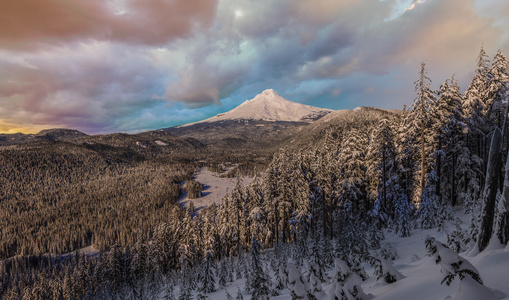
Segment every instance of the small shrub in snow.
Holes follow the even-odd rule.
[[[470,241],[471,239],[469,238],[467,233],[457,224],[455,230],[450,233],[447,233],[447,244],[451,250],[455,251],[457,253],[463,252],[467,250],[467,245]]]
[[[228,300],[233,300],[233,298],[229,292],[228,293],[228,289],[225,289],[225,299]]]
[[[396,249],[389,243],[387,242],[385,242],[381,244],[381,248],[378,252],[378,255],[384,259],[387,260],[395,260],[398,256]]]
[[[374,275],[377,276],[377,280],[383,279],[387,283],[393,283],[405,277],[392,266],[391,262],[384,259],[383,258],[371,257],[369,262],[374,269]]]
[[[361,277],[355,273],[351,271],[346,262],[340,259],[335,259],[335,266],[334,275],[331,286],[329,290],[329,299],[332,300],[359,300],[366,299],[367,296],[362,289],[361,285],[362,281]]]
[[[288,278],[288,274],[285,266],[284,265],[280,265],[279,268],[278,272],[275,273],[276,280],[275,289],[280,290],[284,289],[286,287]]]
[[[306,276],[305,276],[309,285],[309,292],[315,296],[321,296],[323,293],[322,284],[322,280],[319,279],[317,275],[317,270],[316,266],[314,267],[313,268],[313,263],[311,263],[307,261],[306,260],[304,264],[306,268]]]
[[[288,279],[288,288],[291,293],[292,300],[301,299],[308,299],[309,291],[309,286],[305,278],[298,269],[292,262],[287,265]]]
[[[240,288],[238,288],[237,293],[236,300],[242,300],[244,299],[241,291]]]
[[[468,276],[480,284],[484,284],[477,269],[467,260],[461,257],[455,252],[442,243],[437,241],[432,237],[426,237],[425,242],[426,248],[429,254],[435,258],[436,264],[440,264],[442,272],[445,276],[441,282],[449,285],[457,277],[461,280]]]

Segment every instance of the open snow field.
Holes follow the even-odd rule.
[[[188,207],[190,201],[192,201],[197,210],[212,204],[219,204],[228,191],[230,193],[235,186],[237,178],[223,178],[219,177],[219,174],[212,172],[203,167],[199,172],[195,173],[194,179],[203,184],[203,196],[197,199],[189,199],[186,190],[179,199],[179,203],[183,206]],[[247,184],[253,179],[248,177],[243,177],[242,180],[243,185]]]

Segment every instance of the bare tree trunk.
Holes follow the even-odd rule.
[[[501,176],[500,157],[500,150],[502,142],[502,135],[500,129],[496,128],[493,133],[486,172],[485,187],[484,186],[483,200],[482,221],[478,241],[478,245],[479,251],[483,251],[487,246],[493,233],[493,226],[495,218],[495,212],[496,198],[499,182],[498,177]]]
[[[509,107],[509,103],[506,108],[502,129],[502,137],[503,141],[502,146],[502,153],[507,155],[507,160],[505,166],[505,172],[502,172],[501,181],[503,185],[502,197],[501,197],[499,205],[499,214],[497,226],[496,233],[500,241],[504,245],[508,244],[509,238],[509,152],[508,154],[509,146],[509,142],[507,129],[508,123]]]
[[[456,175],[455,177],[456,168],[455,163],[456,165],[456,156],[454,151],[453,150],[452,157],[452,171],[451,176],[452,174],[451,183],[451,206],[455,206],[457,201],[456,194],[456,185],[455,187],[456,181]]]
[[[496,231],[496,233],[500,241],[505,246],[509,240],[509,179],[509,154],[505,166],[505,176],[506,180],[504,181],[503,190],[499,204],[499,213]]]
[[[421,196],[423,195],[425,184],[425,177],[426,173],[425,166],[425,158],[426,160],[425,153],[425,149],[424,122],[421,122]]]
[[[441,175],[442,163],[442,156],[440,151],[441,149],[441,139],[439,135],[438,142],[438,151],[439,151],[436,159],[437,161],[437,176],[436,195],[437,195],[439,199],[439,202],[442,206],[443,202],[442,204],[443,199],[441,191],[441,179],[442,173]]]
[[[382,190],[383,208],[385,210],[387,210],[387,206],[386,187],[386,149],[385,142],[384,142],[382,154],[382,161],[383,165],[382,170]]]

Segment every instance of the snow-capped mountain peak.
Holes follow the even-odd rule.
[[[320,108],[289,101],[282,97],[272,89],[267,89],[250,100],[247,100],[237,107],[232,110],[199,122],[211,122],[229,120],[251,120],[274,121],[303,122],[311,122],[328,114],[334,110]]]

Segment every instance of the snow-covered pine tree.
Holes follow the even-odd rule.
[[[134,283],[133,294],[136,299],[140,299],[144,297],[146,281],[146,274],[149,268],[148,263],[148,248],[143,239],[141,235],[138,235],[136,243],[134,247],[133,259],[132,259],[130,268],[134,278]]]
[[[308,262],[310,269],[309,268],[310,273],[307,274],[308,282],[310,282],[311,275],[315,276],[321,282],[326,282],[326,272],[325,270],[326,266],[325,257],[326,255],[323,242],[325,238],[318,233],[312,240],[310,257]]]
[[[477,174],[479,183],[484,183],[486,173],[486,166],[488,159],[489,145],[494,127],[495,126],[492,111],[492,107],[493,99],[491,99],[488,90],[488,84],[490,80],[490,73],[489,60],[482,46],[477,61],[477,68],[470,84],[465,93],[465,100],[463,105],[468,126],[469,131],[467,137],[467,146],[475,160],[476,155],[479,160],[481,173]],[[479,194],[474,196],[474,199],[480,198]]]
[[[428,167],[427,162],[430,151],[430,144],[432,116],[431,113],[435,105],[436,99],[435,93],[431,88],[431,80],[427,75],[427,71],[424,62],[421,62],[421,66],[419,74],[419,78],[415,83],[415,90],[417,95],[412,106],[409,118],[411,121],[411,132],[416,134],[419,138],[414,141],[419,145],[419,150],[420,166],[419,170],[420,174],[419,187],[418,191],[414,195],[414,202],[418,203],[421,202],[420,197],[424,194],[424,190],[426,186],[426,175],[428,172]]]
[[[205,261],[203,265],[203,269],[199,277],[200,284],[199,287],[199,291],[206,294],[210,293],[214,291],[215,291],[215,281],[213,272],[212,267],[212,257],[211,253],[207,250]]]
[[[344,259],[348,261],[354,265],[359,265],[369,252],[368,251],[368,244],[366,240],[366,224],[362,222],[357,218],[350,217],[343,224],[342,231],[338,239],[336,240],[337,244],[336,246],[337,256]]]
[[[119,293],[123,287],[123,283],[124,283],[123,279],[124,275],[123,268],[123,255],[121,247],[115,244],[111,248],[108,254],[108,272],[109,276],[108,277],[109,283],[112,289],[113,293]]]
[[[455,206],[458,202],[457,185],[459,178],[457,178],[457,157],[466,147],[464,140],[463,130],[466,126],[462,112],[462,105],[463,99],[456,80],[453,78],[448,79],[442,84],[438,93],[437,105],[434,111],[435,117],[435,121],[433,125],[433,131],[436,132],[435,139],[436,148],[435,149],[436,167],[438,180],[436,193],[439,197],[439,202],[443,204],[442,195],[446,195],[447,201],[451,206]]]
[[[486,116],[490,118],[492,125],[501,128],[505,118],[504,113],[506,110],[506,105],[505,101],[507,98],[509,90],[509,82],[508,61],[500,49],[499,49],[494,57],[492,64],[489,70],[486,94],[489,115]]]
[[[301,202],[307,200],[307,192],[305,189],[307,186],[300,170],[300,168],[295,168],[293,161],[293,156],[287,151],[289,150],[282,148],[279,152],[279,163],[278,168],[280,172],[280,177],[277,181],[277,187],[280,194],[278,200],[277,198],[279,211],[278,213],[280,217],[279,230],[282,234],[281,241],[285,242],[289,242],[291,238],[289,221],[293,212],[292,210],[294,202],[294,198],[303,199],[298,202]]]
[[[323,296],[322,280],[321,280],[315,276],[316,272],[316,266],[313,266],[313,264],[306,260],[305,262],[304,260],[304,266],[305,270],[303,275],[305,276],[304,280],[309,284],[309,293],[315,296],[315,297],[319,297]]]
[[[227,257],[231,255],[235,248],[235,224],[231,210],[233,206],[231,201],[229,193],[227,189],[225,196],[223,198],[221,203],[218,208],[218,233],[221,246],[220,251],[215,253],[219,258]]]
[[[287,269],[287,258],[286,249],[284,244],[280,245],[278,245],[275,250],[276,250],[276,258],[277,262],[275,273],[275,289],[279,291],[283,289],[287,286],[288,275],[286,271]]]
[[[497,108],[497,113],[499,114],[502,121],[501,125],[501,129],[503,133],[503,158],[504,160],[509,148],[509,127],[508,129],[509,123],[507,119],[509,114],[509,105],[507,104],[509,97],[509,62],[499,48],[494,58],[490,72],[491,76],[491,79],[489,83],[489,91],[493,98]],[[505,115],[504,112],[504,104],[505,106]]]
[[[310,192],[309,187],[308,178],[310,170],[308,164],[307,166],[305,156],[301,151],[298,155],[294,156],[292,169],[290,177],[291,179],[290,186],[292,195],[293,194],[290,212],[291,217],[289,221],[291,232],[293,235],[292,240],[296,240],[298,235],[306,234],[310,229],[310,218],[312,214],[311,207],[311,202],[309,199]]]
[[[378,227],[386,226],[390,219],[394,219],[394,204],[398,193],[393,190],[399,187],[399,176],[397,173],[397,152],[393,130],[393,125],[391,121],[383,118],[372,132],[371,143],[369,144],[368,157],[368,168],[367,175],[369,179],[368,190],[368,198],[374,203],[374,207],[371,212],[371,216],[376,219]]]
[[[365,218],[370,208],[370,204],[367,197],[366,186],[366,170],[365,159],[368,139],[366,134],[355,129],[351,129],[343,141],[340,149],[338,161],[341,167],[341,173],[339,184],[339,197],[338,197],[341,213],[346,216],[355,216],[361,219]]]
[[[411,218],[411,214],[412,210],[409,202],[405,194],[403,192],[395,204],[395,233],[399,234],[400,237],[410,237]]]
[[[395,127],[395,136],[398,165],[398,173],[400,176],[400,183],[402,192],[406,194],[409,199],[414,199],[413,193],[416,189],[414,188],[416,184],[415,174],[417,169],[418,157],[417,153],[418,151],[418,147],[416,140],[418,136],[412,121],[410,111],[405,110],[401,118]],[[401,193],[397,193],[398,198]]]
[[[316,149],[313,158],[314,162],[313,166],[315,178],[308,178],[311,185],[310,190],[312,193],[311,204],[313,208],[313,217],[318,223],[312,228],[313,234],[315,228],[321,230],[324,237],[328,236],[332,239],[335,223],[334,215],[338,199],[339,179],[341,172],[339,168],[338,155],[341,138],[339,133],[332,128],[327,128],[323,149]],[[307,158],[309,161],[309,154]]]
[[[485,121],[485,117],[488,110],[487,99],[489,76],[489,59],[482,46],[477,59],[477,67],[474,75],[465,93],[465,103],[464,101],[465,114],[469,121],[470,132],[477,135],[482,133]],[[482,157],[480,148],[477,148],[479,157]],[[475,143],[471,145],[475,146]]]
[[[263,300],[267,299],[270,292],[269,280],[267,274],[264,273],[262,262],[260,258],[260,246],[258,241],[254,235],[251,244],[251,250],[250,265],[248,281],[245,284],[249,286],[249,290],[251,294],[251,299],[256,300]]]
[[[375,223],[375,221],[371,221],[368,227],[367,236],[368,245],[370,249],[375,250],[379,249],[381,246],[381,241],[385,239],[385,237],[382,229],[379,229]]]
[[[163,297],[164,300],[175,300],[174,291],[174,285],[171,276],[166,276],[164,281],[164,285],[163,292],[164,292]],[[142,299],[146,299],[144,298],[139,298]]]
[[[245,228],[243,228],[244,223],[243,220],[245,216],[244,208],[247,201],[244,196],[242,179],[239,177],[237,177],[236,184],[231,193],[229,200],[229,205],[227,213],[228,213],[230,217],[230,221],[233,226],[232,243],[232,249],[235,253],[239,253],[242,245],[243,238],[243,234],[245,234]]]
[[[271,162],[264,173],[262,181],[262,187],[264,195],[264,206],[263,208],[266,213],[268,228],[267,236],[265,239],[269,244],[273,246],[279,243],[279,227],[278,225],[280,221],[279,210],[279,203],[278,201],[280,194],[277,184],[278,179],[279,181],[280,173],[278,168],[279,162],[279,158],[278,154],[275,154]]]
[[[327,186],[327,178],[332,182],[332,177],[328,177],[327,154],[323,152],[323,149],[316,148],[308,151],[303,157],[303,166],[306,170],[306,178],[308,182],[310,213],[311,211],[309,233],[314,234],[317,232],[321,232],[326,236],[326,232],[330,232],[330,225],[327,220],[330,216],[330,212],[327,211],[328,200],[326,197],[324,187]]]
[[[157,267],[160,272],[164,275],[168,273],[170,269],[174,269],[177,265],[178,261],[178,257],[176,255],[178,248],[178,246],[174,238],[178,231],[173,229],[168,223],[162,223],[155,229],[152,247],[152,259],[154,263]]]
[[[255,178],[253,178],[247,187],[247,192],[246,198],[248,202],[245,209],[246,217],[249,221],[246,225],[251,227],[247,228],[245,235],[249,234],[250,236],[255,235],[260,237],[262,244],[267,244],[268,241],[265,240],[267,231],[266,226],[266,213],[263,207],[264,196],[262,188],[262,179],[255,174]]]
[[[438,225],[440,221],[439,213],[440,209],[440,205],[438,197],[435,190],[437,182],[436,170],[432,170],[427,176],[428,180],[427,179],[428,184],[425,188],[421,198],[421,202],[419,206],[418,215],[418,219],[417,221],[420,228],[425,229],[429,229],[434,227]]]
[[[187,264],[183,264],[183,265],[180,272],[180,292],[178,296],[178,300],[190,300],[192,299],[191,292],[192,291],[190,279],[190,270],[188,270],[188,268]]]
[[[225,260],[226,258],[219,263],[218,278],[218,283],[220,287],[225,287],[227,283],[228,272],[227,269]]]
[[[301,236],[294,247],[292,247],[292,257],[297,266],[298,267],[299,267],[303,264],[303,260],[307,260],[309,257],[309,249],[308,244],[309,238],[306,236]]]

